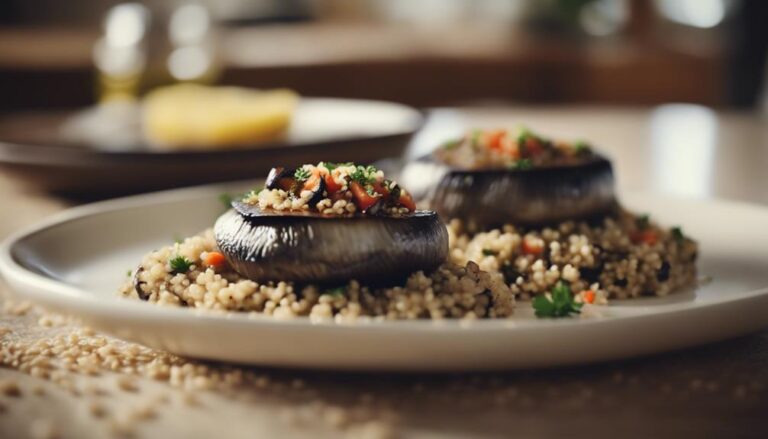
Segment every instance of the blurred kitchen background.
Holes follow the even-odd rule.
[[[755,110],[765,107],[766,52],[768,45],[768,2],[760,0],[215,0],[205,1],[156,0],[134,3],[99,0],[1,0],[0,5],[0,113],[43,108],[75,108],[118,97],[138,95],[155,86],[181,81],[242,85],[261,88],[288,87],[303,95],[382,99],[423,107],[490,103],[650,105],[672,102],[696,103],[717,108]]]

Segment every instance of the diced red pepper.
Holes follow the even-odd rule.
[[[497,130],[499,131],[494,131],[488,134],[487,140],[488,142],[488,147],[491,149],[502,149],[502,140],[506,134],[506,130]]]
[[[649,245],[655,245],[658,241],[658,235],[655,230],[649,229],[645,229],[643,230],[638,230],[634,232],[630,235],[631,241],[637,244],[642,243]]]
[[[324,173],[323,177],[325,181],[326,189],[329,194],[333,194],[337,192],[343,188],[343,185],[336,182],[330,172],[328,173]]]
[[[594,303],[596,295],[594,291],[590,290],[586,290],[583,294],[583,299],[585,303],[592,304]]]
[[[535,156],[542,152],[542,146],[540,141],[536,138],[532,136],[528,136],[525,141],[525,148],[526,156],[531,157]]]
[[[355,199],[355,203],[359,209],[363,212],[367,210],[377,202],[381,197],[380,195],[372,195],[367,192],[358,182],[350,182],[350,189]]]
[[[538,240],[527,238],[523,238],[522,245],[522,250],[524,254],[539,255],[543,253],[544,249],[543,244]]]
[[[400,205],[406,208],[411,212],[415,211],[416,210],[416,206],[414,201],[411,195],[405,191],[401,191],[399,202]]]
[[[203,261],[203,265],[214,267],[222,267],[226,262],[225,256],[219,252],[213,251],[207,253]]]
[[[376,182],[372,184],[373,190],[377,193],[384,197],[385,197],[389,196],[390,192],[389,188],[387,188],[384,184]]]

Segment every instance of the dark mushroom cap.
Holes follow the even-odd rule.
[[[246,203],[232,203],[236,207],[220,217],[214,227],[215,240],[231,266],[241,275],[255,281],[291,281],[299,283],[331,284],[355,280],[375,283],[394,281],[418,270],[430,271],[438,267],[446,259],[448,252],[448,236],[445,227],[434,212],[419,211],[400,217],[374,216],[332,217],[306,212],[268,212]]]
[[[607,213],[615,209],[614,179],[610,161],[596,154],[575,164],[536,167],[528,169],[460,170],[447,167],[436,162],[422,159],[418,166],[433,171],[421,173],[425,179],[429,179],[428,188],[423,193],[423,198],[444,219],[460,218],[474,228],[487,228],[509,223],[525,225],[538,225],[554,223],[566,220],[586,219]]]

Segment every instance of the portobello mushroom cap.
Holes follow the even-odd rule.
[[[243,276],[257,282],[272,281],[291,281],[299,283],[331,284],[355,280],[374,283],[383,283],[397,281],[417,270],[432,271],[445,261],[448,253],[448,241],[447,230],[434,212],[420,211],[401,217],[371,216],[333,217],[307,212],[281,212],[265,211],[256,206],[240,202],[233,202],[233,209],[222,215],[215,224],[214,233],[217,244],[232,268]]]
[[[463,170],[450,168],[434,159],[424,158],[407,167],[401,176],[401,181],[409,187],[419,187],[419,201],[425,201],[445,220],[456,218],[462,219],[472,228],[485,228],[511,223],[523,225],[538,225],[555,223],[566,220],[586,219],[612,212],[617,206],[614,190],[614,179],[611,162],[601,155],[595,155],[575,164],[558,165],[519,169]],[[415,181],[420,176],[422,183],[417,185]]]

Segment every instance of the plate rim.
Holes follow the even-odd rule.
[[[333,321],[310,321],[309,317],[280,320],[270,316],[245,313],[158,306],[117,296],[102,297],[97,293],[47,277],[24,266],[14,256],[14,248],[24,240],[64,224],[95,215],[144,206],[217,195],[228,188],[248,185],[253,180],[243,180],[235,182],[212,184],[136,195],[92,203],[66,209],[38,222],[11,233],[0,243],[0,272],[18,296],[72,313],[76,309],[87,310],[89,314],[109,315],[116,318],[150,321],[189,319],[222,324],[269,326],[280,325],[284,328],[338,329],[343,328],[394,331],[438,331],[448,334],[469,329],[480,332],[495,331],[535,331],[555,325],[567,326],[608,325],[655,316],[704,310],[730,303],[748,302],[768,295],[768,285],[754,290],[731,293],[727,295],[698,301],[647,305],[655,308],[651,314],[640,312],[627,315],[564,319],[515,320],[514,316],[503,319],[479,319],[471,321],[448,319],[437,321],[427,319],[396,321],[365,319],[352,323],[340,323]],[[701,199],[657,194],[652,192],[627,191],[620,194],[639,197],[651,195],[669,200],[683,200],[699,204],[715,203],[768,213],[768,207],[748,202],[715,198]],[[628,308],[614,305],[615,310]]]

